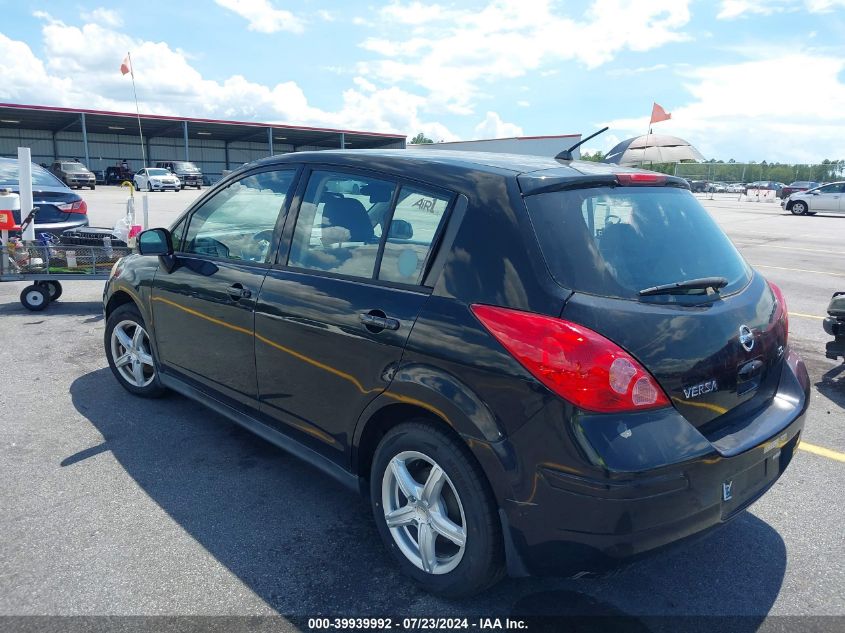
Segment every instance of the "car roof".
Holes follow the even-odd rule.
[[[414,167],[450,168],[464,172],[483,172],[492,174],[517,176],[525,194],[540,187],[544,189],[556,182],[577,181],[599,177],[612,178],[615,174],[645,171],[611,164],[583,161],[559,161],[550,157],[515,154],[448,150],[382,149],[356,150],[328,150],[291,153],[269,157],[247,164],[251,167],[291,162],[316,163],[329,163],[335,165],[364,168],[385,167],[401,168]],[[673,184],[688,186],[685,180],[669,176]]]

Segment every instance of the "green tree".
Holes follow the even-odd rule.
[[[595,153],[591,154],[587,152],[582,153],[580,159],[586,161],[597,162],[601,162],[605,159],[605,154],[600,151],[596,151]]]
[[[434,141],[428,138],[420,131],[410,142],[410,144],[432,144]]]

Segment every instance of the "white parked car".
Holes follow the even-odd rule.
[[[175,175],[170,173],[167,169],[161,168],[145,168],[134,174],[133,181],[136,190],[161,191],[168,189],[179,191],[181,187],[179,178]]]
[[[745,193],[746,185],[739,183],[735,183],[727,186],[727,192],[730,193],[741,193],[739,194]]]
[[[796,215],[813,215],[818,212],[829,213],[845,213],[845,182],[835,182],[808,190],[794,193],[782,201],[782,206]]]

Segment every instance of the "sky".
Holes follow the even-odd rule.
[[[285,0],[221,0],[109,2],[0,0],[0,102],[135,111],[130,78],[118,72],[126,52],[131,50],[141,113],[295,124],[414,135],[419,132],[437,141],[584,133],[609,125],[610,130],[581,149],[606,151],[621,140],[646,132],[653,101],[672,113],[671,120],[654,125],[654,132],[680,136],[695,145],[706,158],[743,161],[813,162],[845,158],[845,0],[486,0],[461,2]]]

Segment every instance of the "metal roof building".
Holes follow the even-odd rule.
[[[271,155],[299,151],[346,148],[405,148],[405,135],[275,124],[142,114],[140,118],[148,166],[162,160],[188,160],[194,162],[212,181],[218,178],[223,170],[234,169],[244,163]],[[30,147],[33,162],[49,164],[55,160],[78,158],[93,171],[101,171],[126,159],[132,170],[139,170],[143,165],[137,114],[44,106],[0,103],[0,156],[17,156],[17,147]]]
[[[413,145],[414,148],[439,150],[477,151],[553,157],[563,150],[571,146],[581,140],[581,134],[566,134],[568,135],[532,136],[474,140],[470,141],[442,142],[437,143]],[[577,148],[573,153],[575,158],[580,158],[580,153]]]

